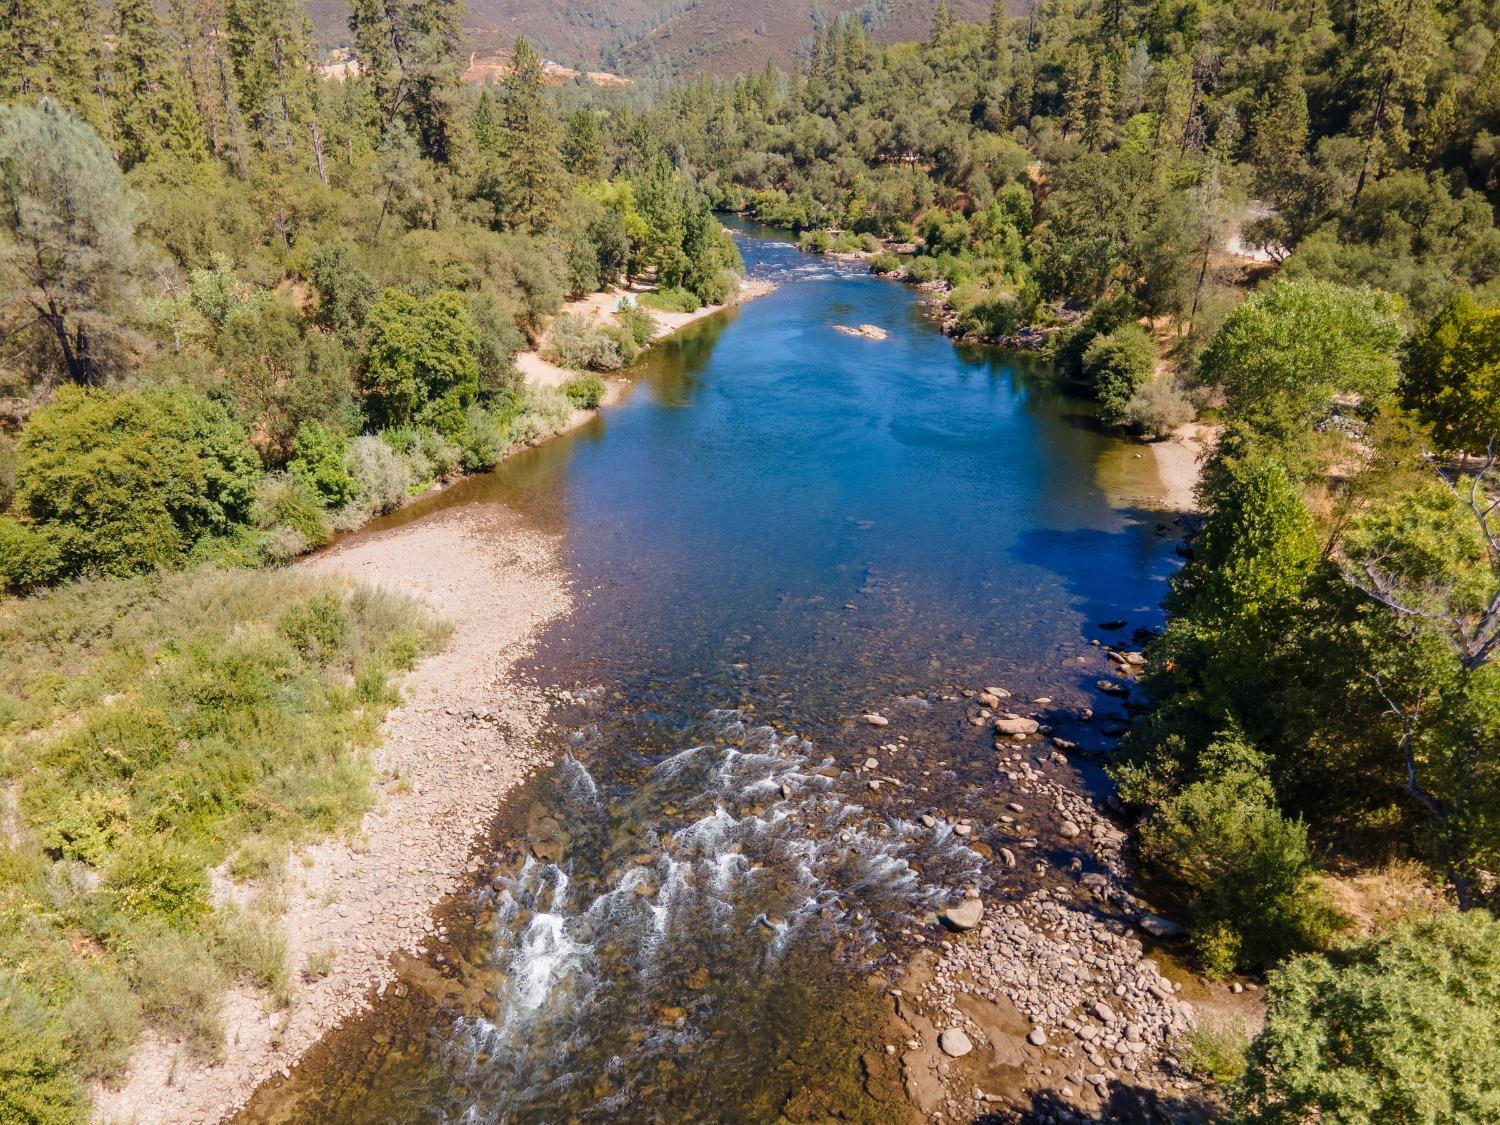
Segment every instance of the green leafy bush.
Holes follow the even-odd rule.
[[[367,409],[376,426],[423,425],[451,435],[462,431],[465,411],[480,389],[477,331],[462,293],[444,289],[423,300],[389,288],[371,311],[367,323],[367,346],[360,365],[360,384],[366,395]]]
[[[647,347],[655,337],[657,325],[648,311],[637,302],[626,306],[619,311],[619,326],[638,349]]]
[[[337,517],[337,524],[342,528],[354,527],[371,516],[391,511],[406,500],[412,484],[411,475],[406,463],[381,436],[363,435],[354,439],[350,446],[347,464],[355,485],[354,496]]]
[[[13,525],[8,536],[19,543],[27,560],[20,576],[32,584],[88,573],[124,574],[180,564],[201,538],[229,534],[248,522],[260,465],[243,432],[221,407],[183,391],[104,391],[63,388],[51,404],[33,415],[20,436],[15,510],[30,534],[17,536]]]
[[[573,378],[564,385],[563,390],[576,407],[583,409],[593,409],[598,407],[603,399],[605,388],[602,380],[596,373]]]
[[[469,472],[478,472],[493,468],[505,454],[506,444],[500,423],[492,412],[476,405],[470,407],[466,413],[464,430],[458,437],[463,468]]]
[[[680,287],[665,287],[642,294],[639,302],[649,309],[654,309],[659,311],[683,313],[696,311],[703,303],[695,293]]]
[[[144,1024],[208,1056],[220,1049],[222,988],[235,977],[283,1000],[288,979],[284,945],[267,915],[252,908],[211,909],[208,870],[222,865],[239,879],[254,878],[279,864],[292,845],[351,826],[372,801],[366,749],[376,741],[382,711],[395,697],[393,677],[436,643],[441,633],[414,602],[293,571],[204,570],[85,580],[26,598],[0,618],[0,719],[7,782],[17,797],[0,866],[0,1115],[4,1121],[83,1121],[82,1081],[119,1072]]]
[[[1500,1038],[1495,1035],[1496,1012],[1500,1010],[1500,924],[1482,910],[1434,916],[1403,923],[1389,932],[1324,954],[1298,957],[1269,975],[1267,1024],[1250,1048],[1247,1071],[1233,1094],[1234,1121],[1247,1125],[1288,1125],[1313,1120],[1353,1125],[1384,1125],[1391,1122],[1476,1125],[1500,1120]]]
[[[1101,407],[1101,416],[1112,425],[1126,420],[1129,405],[1139,390],[1151,380],[1155,366],[1155,350],[1149,335],[1139,324],[1128,322],[1094,338],[1083,353],[1083,374]]]
[[[619,369],[623,362],[618,341],[608,333],[597,328],[582,318],[567,313],[557,317],[549,331],[541,353],[544,359],[565,368],[578,371],[607,371]]]
[[[1217,975],[1273,964],[1288,954],[1325,944],[1337,926],[1337,917],[1324,901],[1313,880],[1314,870],[1305,824],[1284,818],[1277,808],[1262,756],[1231,735],[1208,747],[1199,763],[1202,777],[1160,804],[1141,834],[1142,856],[1186,887],[1196,948],[1208,972]]]
[[[302,423],[297,429],[293,445],[294,456],[287,465],[288,471],[311,488],[327,507],[342,507],[355,497],[356,483],[348,466],[349,438],[314,420]]]
[[[32,988],[6,973],[0,975],[0,1118],[30,1125],[81,1125],[89,1119],[87,1099],[73,1075],[70,1054],[57,1016],[46,1008]]]

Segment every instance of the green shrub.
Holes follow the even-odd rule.
[[[492,469],[504,455],[506,443],[495,415],[477,405],[470,407],[466,413],[464,430],[458,437],[463,468],[470,473]]]
[[[872,272],[882,275],[891,275],[901,272],[903,268],[903,259],[894,253],[882,252],[874,255],[870,260],[870,267]]]
[[[141,1006],[121,974],[114,965],[92,965],[77,977],[60,1015],[68,1044],[82,1070],[91,1079],[108,1079],[125,1071],[142,1026]]]
[[[1025,310],[1015,295],[1001,292],[987,294],[961,313],[957,322],[957,329],[960,335],[991,339],[1014,335],[1026,322]]]
[[[345,529],[356,526],[371,516],[391,511],[406,500],[412,483],[409,469],[400,456],[380,436],[364,435],[355,439],[351,444],[346,464],[356,487],[354,497],[337,516],[337,525]]]
[[[370,312],[367,325],[367,346],[360,365],[360,384],[366,395],[367,410],[377,426],[422,425],[450,435],[462,430],[465,411],[480,389],[479,343],[477,331],[462,293],[443,289],[422,300],[390,288]]]
[[[8,974],[0,974],[0,1119],[33,1125],[80,1125],[89,1120],[88,1101],[70,1072],[71,1058],[58,1020],[28,987]]]
[[[666,287],[642,294],[639,302],[647,308],[665,312],[674,312],[683,313],[696,311],[703,303],[696,293],[681,287]]]
[[[1305,824],[1284,818],[1275,805],[1264,756],[1232,737],[1222,739],[1203,753],[1200,766],[1204,776],[1161,803],[1141,834],[1142,856],[1186,887],[1195,947],[1207,970],[1216,975],[1274,964],[1288,954],[1322,946],[1331,938],[1339,920],[1317,888]]]
[[[1351,1125],[1479,1123],[1500,1121],[1500,1037],[1494,1033],[1500,1005],[1500,923],[1481,909],[1463,913],[1448,913],[1404,923],[1385,934],[1320,955],[1300,956],[1269,975],[1267,1023],[1250,1048],[1247,1071],[1233,1094],[1234,1119],[1244,1125],[1282,1125],[1315,1120]]]
[[[175,923],[191,922],[209,912],[207,880],[203,855],[190,850],[168,838],[156,834],[127,837],[114,854],[105,873],[105,883],[125,911],[138,916],[156,916]]]
[[[259,474],[258,460],[245,435],[222,408],[183,391],[105,391],[62,388],[50,405],[32,415],[19,442],[16,511],[48,547],[27,546],[32,575],[55,555],[48,581],[90,572],[120,575],[182,563],[200,538],[229,534],[247,522]]]
[[[657,326],[649,311],[638,303],[625,305],[619,312],[619,326],[627,333],[638,349],[647,347],[655,338]]]
[[[600,405],[606,389],[601,378],[596,373],[570,379],[563,387],[564,392],[576,407],[582,409],[595,409]]]
[[[512,422],[511,437],[516,444],[529,444],[559,432],[572,416],[575,407],[571,399],[561,389],[553,387],[528,387],[525,392],[523,409]]]
[[[202,1056],[213,1057],[221,1047],[223,1032],[220,1016],[222,993],[228,981],[203,939],[160,922],[140,925],[131,930],[123,943],[122,953],[126,974],[145,1014],[156,1024],[186,1039],[189,1049]]]
[[[1130,402],[1141,388],[1151,380],[1156,362],[1155,348],[1148,333],[1140,325],[1130,322],[1094,339],[1083,352],[1083,373],[1101,407],[1101,415],[1108,423],[1117,424],[1125,420]]]
[[[10,506],[14,496],[17,468],[17,455],[14,440],[7,434],[0,431],[0,513],[6,511]]]
[[[63,570],[62,558],[58,547],[41,531],[8,515],[0,514],[0,589],[21,592],[54,581]]]
[[[541,351],[543,358],[559,366],[573,370],[608,371],[618,369],[623,364],[618,341],[606,332],[600,330],[581,318],[568,314],[563,314],[556,317]]]
[[[287,466],[288,471],[311,488],[327,507],[336,508],[347,504],[356,495],[356,483],[347,463],[350,442],[348,438],[316,421],[307,421],[298,426],[293,444],[293,457]]]
[[[266,476],[258,487],[255,508],[255,523],[266,534],[261,550],[268,561],[283,562],[305,551],[326,543],[330,536],[329,520],[319,495],[300,477],[279,473]]]
[[[285,940],[276,921],[263,913],[236,907],[225,907],[215,915],[213,930],[215,956],[223,967],[255,987],[263,990],[281,1007],[289,1002],[291,985]]]
[[[283,943],[270,917],[254,909],[210,910],[209,869],[223,865],[239,879],[274,871],[294,844],[354,825],[373,800],[365,749],[376,741],[382,710],[396,698],[395,678],[440,636],[419,606],[391,594],[292,571],[203,570],[84,580],[30,596],[0,615],[0,720],[6,782],[17,798],[0,871],[0,1120],[80,1121],[72,1091],[85,1078],[107,1078],[123,1067],[143,1022],[205,1054],[219,1049],[222,990],[233,976],[283,1000],[288,973]],[[9,987],[24,978],[29,992]]]
[[[1193,1073],[1220,1085],[1226,1085],[1236,1081],[1245,1073],[1247,1053],[1250,1045],[1250,1036],[1242,1022],[1231,1018],[1208,1022],[1200,1022],[1186,1035],[1181,1053],[1182,1062]]]

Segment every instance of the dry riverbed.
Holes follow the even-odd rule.
[[[445,649],[420,664],[402,684],[403,702],[386,717],[383,745],[372,753],[378,800],[351,840],[331,839],[293,855],[276,889],[294,984],[289,1005],[279,1010],[248,988],[233,989],[223,1003],[224,1050],[214,1061],[196,1058],[180,1044],[152,1035],[143,1041],[121,1088],[95,1091],[98,1119],[150,1125],[216,1121],[240,1108],[261,1082],[292,1067],[320,1037],[366,1007],[394,980],[393,954],[425,952],[436,938],[432,907],[459,887],[472,867],[472,845],[489,827],[506,793],[546,763],[534,740],[546,706],[538,689],[518,679],[514,670],[543,625],[569,610],[570,595],[554,539],[521,526],[520,517],[497,505],[481,505],[349,542],[306,561],[307,568],[389,588],[424,600],[455,628]],[[219,895],[244,899],[257,891],[219,881]]]

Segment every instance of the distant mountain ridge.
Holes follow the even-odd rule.
[[[472,48],[482,54],[511,44],[518,34],[527,38],[550,59],[577,69],[611,71],[626,75],[650,72],[732,74],[762,68],[768,60],[784,68],[794,63],[798,49],[815,31],[815,9],[827,20],[846,13],[861,13],[878,43],[922,39],[929,34],[938,0],[561,0],[470,0],[463,22]],[[324,47],[349,46],[347,0],[305,0],[318,40]],[[981,19],[989,12],[989,0],[950,0],[950,7],[959,19]],[[1025,0],[1007,0],[1014,7]]]

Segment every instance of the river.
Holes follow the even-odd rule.
[[[775,293],[695,325],[649,351],[625,400],[585,427],[394,516],[402,523],[457,504],[504,503],[561,536],[578,607],[546,635],[528,672],[558,692],[551,733],[560,762],[502,815],[474,888],[444,911],[453,939],[363,1018],[332,1036],[289,1078],[260,1094],[244,1121],[451,1122],[902,1120],[862,1052],[882,1038],[880,990],[908,954],[937,940],[932,912],[975,887],[989,900],[1025,892],[1028,875],[996,868],[1006,798],[994,785],[996,744],[975,715],[973,692],[995,685],[1081,750],[1066,769],[1070,784],[1098,793],[1102,781],[1087,752],[1104,750],[1124,719],[1123,703],[1095,688],[1111,667],[1093,641],[1156,625],[1178,537],[1148,455],[1097,427],[1089,408],[1010,355],[952,345],[911,290],[851,266],[802,255],[775,235],[737,228],[749,272],[778,282]],[[836,331],[835,325],[877,324],[889,337],[875,341]],[[1032,827],[1047,854],[1056,839],[1045,817]]]

